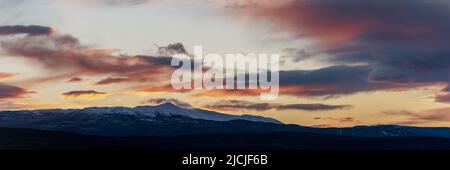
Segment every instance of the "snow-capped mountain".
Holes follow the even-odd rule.
[[[151,116],[157,113],[165,115],[177,115],[189,117],[195,119],[209,120],[216,121],[223,121],[240,120],[244,120],[258,122],[274,123],[278,124],[282,124],[281,122],[275,119],[258,116],[248,115],[241,115],[243,116],[225,114],[217,112],[199,109],[191,108],[185,108],[179,107],[169,102],[161,105],[155,106],[139,106],[134,108],[133,110],[140,113]]]
[[[183,116],[188,117],[194,119],[198,119],[216,121],[246,120],[248,121],[261,122],[271,123],[282,124],[281,122],[275,119],[262,117],[261,116],[245,115],[240,116],[238,115],[232,115],[211,111],[199,109],[191,108],[185,108],[179,107],[169,102],[160,105],[154,106],[140,106],[132,108],[122,107],[93,107],[79,110],[86,113],[95,114],[118,114],[139,115],[152,117],[159,116]],[[78,110],[53,110],[60,112],[72,112]],[[37,110],[36,112],[42,112]]]
[[[246,115],[241,116],[237,115],[231,115],[199,109],[191,108],[182,108],[170,103],[166,103],[158,106],[140,106],[132,108],[122,107],[94,107],[82,109],[69,109],[65,110],[61,109],[35,110],[11,111],[6,111],[0,112],[0,127],[25,128],[82,133],[86,134],[119,136],[134,136],[157,135],[168,135],[189,134],[204,133],[249,131],[242,127],[227,126],[237,122],[246,122],[246,124],[259,123],[281,125],[282,123],[274,119],[256,116]]]
[[[360,126],[349,128],[315,128],[296,125],[286,125],[274,119],[256,116],[246,115],[232,115],[200,109],[190,108],[182,108],[170,103],[166,103],[158,106],[140,106],[132,108],[122,107],[96,107],[81,109],[72,109],[64,110],[60,109],[40,110],[8,111],[0,112],[0,127],[38,129],[43,130],[73,132],[78,133],[105,136],[168,136],[194,134],[217,133],[250,133],[283,132],[298,132],[322,134],[341,136],[366,137],[413,137],[417,136],[450,138],[450,128],[433,128],[398,126],[394,125],[374,126]]]

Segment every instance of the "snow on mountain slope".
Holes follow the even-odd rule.
[[[41,110],[19,111],[13,111],[17,114],[13,117],[30,114],[37,115],[63,114],[80,113],[82,114],[99,115],[120,114],[125,115],[140,115],[149,117],[162,116],[176,116],[176,115],[188,117],[194,119],[199,119],[215,121],[247,120],[248,121],[281,124],[283,123],[275,119],[262,117],[258,116],[246,115],[241,116],[237,115],[232,115],[211,111],[199,109],[191,108],[182,108],[175,105],[171,103],[166,103],[161,105],[153,106],[140,106],[132,108],[122,107],[93,107],[82,109],[70,109],[66,110],[56,109]],[[3,117],[3,119],[7,119],[9,117]],[[1,113],[7,113],[8,111],[4,112],[0,112]]]
[[[140,106],[133,108],[136,112],[147,115],[149,114],[151,115],[157,113],[165,115],[179,115],[189,117],[195,119],[199,119],[217,121],[243,120],[258,122],[274,123],[278,124],[282,124],[281,122],[275,119],[249,115],[241,115],[243,116],[225,114],[217,112],[199,109],[189,108],[182,108],[175,105],[171,103],[166,103],[161,105],[155,106]]]

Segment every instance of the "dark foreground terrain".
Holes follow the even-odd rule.
[[[206,110],[191,108],[182,108],[170,103],[154,106],[140,106],[132,108],[122,107],[74,109],[63,110],[59,109],[39,110],[5,111],[0,112],[0,150],[40,150],[44,149],[59,150],[391,150],[450,150],[450,128],[414,127],[391,125],[367,126],[360,126],[345,128],[318,128],[284,124],[276,119],[247,115],[237,116]]]
[[[187,135],[175,136],[132,137],[104,137],[61,132],[26,129],[4,128],[0,128],[0,149],[5,150],[203,150],[207,149],[222,150],[226,150],[230,149],[237,150],[325,150],[405,150],[450,150],[450,139],[446,138],[426,137],[352,137],[321,134],[290,132],[252,133],[220,134]]]

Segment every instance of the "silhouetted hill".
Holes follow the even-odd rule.
[[[191,135],[172,136],[126,137],[103,137],[62,132],[26,129],[0,128],[0,149],[5,150],[66,150],[201,150],[205,149],[224,150],[232,149],[233,150],[319,150],[363,150],[374,149],[378,150],[383,149],[419,150],[440,149],[450,150],[450,139],[430,137],[397,137],[371,138],[351,137],[308,133],[288,132],[258,133],[213,134]]]

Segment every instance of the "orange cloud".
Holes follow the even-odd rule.
[[[160,57],[140,55],[123,55],[117,54],[119,50],[115,49],[102,49],[82,44],[78,39],[70,35],[51,32],[43,34],[38,34],[27,30],[23,31],[9,32],[9,34],[25,34],[29,36],[16,36],[10,39],[2,40],[1,47],[6,53],[12,56],[24,58],[44,66],[46,69],[58,71],[64,70],[64,75],[52,75],[34,80],[37,81],[47,81],[64,79],[68,76],[75,77],[86,75],[94,75],[98,76],[107,75],[113,77],[120,77],[130,82],[145,82],[167,77],[173,68],[170,65],[171,61],[171,57]],[[122,82],[110,79],[98,82],[103,85]]]
[[[15,76],[17,74],[12,73],[0,72],[0,79],[3,79]]]

